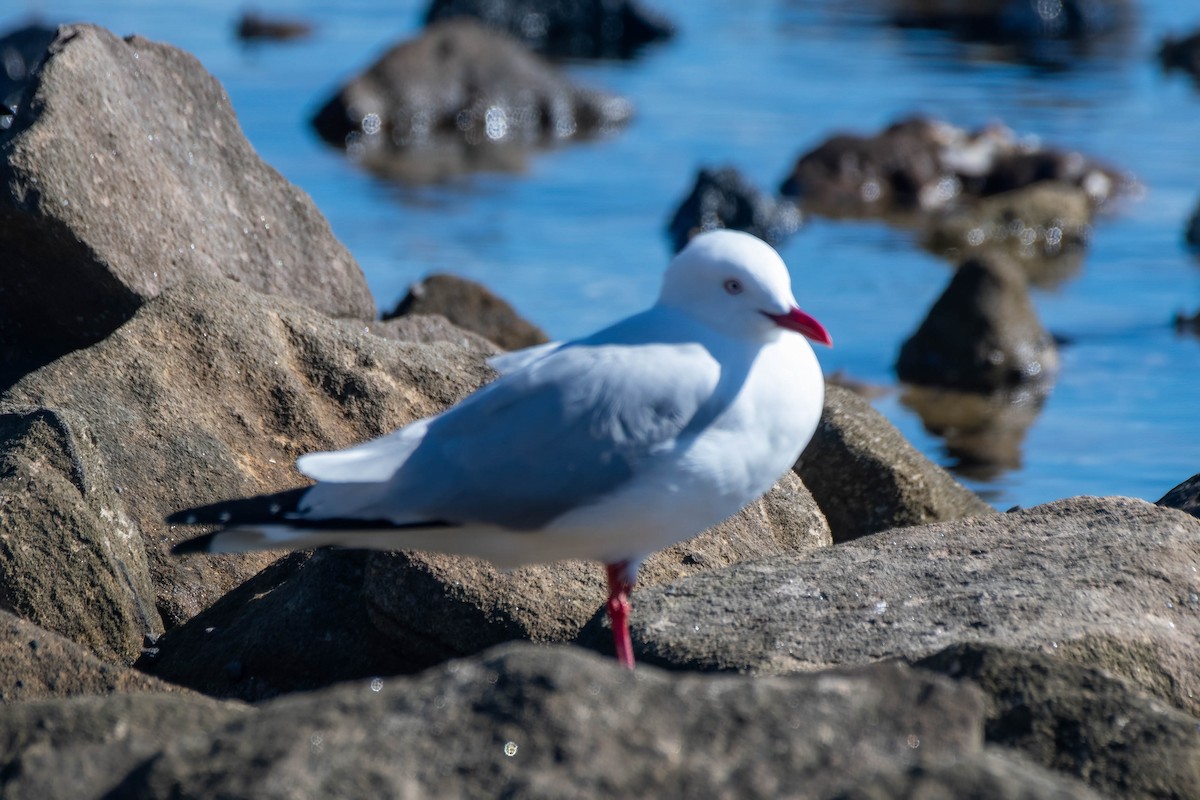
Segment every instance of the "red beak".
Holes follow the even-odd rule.
[[[761,312],[781,327],[798,332],[813,341],[832,347],[832,338],[826,329],[817,320],[798,308],[793,307],[790,311],[784,314],[772,314],[765,312]]]

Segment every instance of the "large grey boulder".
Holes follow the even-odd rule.
[[[824,410],[816,432],[794,468],[812,493],[832,529],[835,543],[897,527],[996,513],[992,507],[915,449],[900,432],[865,400],[840,386],[827,385]]]
[[[223,276],[239,282],[235,294],[247,288],[292,298],[331,315],[369,319],[377,312],[361,270],[308,197],[262,161],[244,137],[223,88],[189,53],[135,36],[123,40],[94,25],[60,27],[41,67],[26,76],[23,98],[10,127],[0,130],[0,325],[0,369],[19,370],[95,342],[112,332],[149,299],[190,276]]]
[[[1127,498],[1071,498],[1021,511],[889,531],[800,555],[735,565],[641,592],[631,614],[634,647],[642,657],[678,668],[738,670],[775,674],[896,657],[921,658],[958,642],[990,642],[1027,650],[1046,650],[1063,659],[1108,671],[1192,715],[1200,711],[1200,655],[1194,645],[1200,632],[1197,566],[1200,562],[1200,520],[1174,510]]]
[[[163,525],[163,517],[180,508],[305,484],[291,464],[303,452],[348,446],[445,408],[494,374],[481,361],[495,348],[472,348],[449,342],[426,344],[389,341],[367,333],[364,325],[337,321],[296,303],[260,295],[226,279],[210,278],[167,289],[101,343],[68,355],[31,374],[0,395],[0,412],[42,407],[73,425],[71,438],[48,439],[53,429],[46,427],[42,460],[63,466],[55,484],[47,468],[36,492],[16,493],[4,511],[8,534],[45,551],[51,530],[37,520],[77,507],[81,541],[101,541],[115,535],[131,549],[144,549],[154,588],[151,604],[168,628],[188,619],[274,560],[271,554],[182,559],[168,555],[169,546],[197,532]],[[62,582],[53,603],[65,612],[72,579],[47,569],[41,580]],[[58,485],[61,504],[39,511],[37,504]],[[135,656],[142,639],[129,633]],[[100,602],[96,589],[81,596]],[[110,549],[92,547],[93,559]],[[61,562],[78,546],[56,556]],[[0,553],[0,563],[17,558]]]

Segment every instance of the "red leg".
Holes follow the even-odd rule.
[[[633,586],[626,573],[628,566],[627,562],[606,565],[609,594],[606,607],[612,626],[616,653],[619,663],[631,670],[634,669],[634,662],[631,639],[628,627],[628,620],[630,609],[629,594]]]

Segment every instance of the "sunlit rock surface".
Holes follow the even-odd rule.
[[[0,326],[0,371],[20,371],[104,338],[158,293],[191,276],[225,276],[249,289],[293,298],[329,315],[371,319],[377,310],[360,268],[306,194],[261,161],[241,131],[225,91],[191,54],[134,36],[124,40],[94,25],[60,27],[41,67],[25,76],[23,99],[8,129],[0,129]]]

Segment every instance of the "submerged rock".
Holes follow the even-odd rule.
[[[419,37],[395,45],[366,70],[346,83],[316,114],[311,122],[324,140],[345,149],[370,169],[401,180],[431,181],[478,169],[518,169],[530,149],[611,133],[625,125],[632,116],[631,104],[617,96],[576,86],[558,70],[505,34],[498,33],[469,18],[457,18],[432,24]]]
[[[987,394],[1033,386],[1048,387],[1056,375],[1058,364],[1057,345],[1041,325],[1028,294],[1027,282],[1020,269],[1001,259],[970,259],[961,265],[916,332],[902,346],[896,365],[898,377],[908,383]]]
[[[426,13],[426,24],[459,16],[474,17],[490,27],[516,38],[531,49],[544,55],[563,58],[631,58],[647,44],[672,38],[674,26],[658,13],[645,9],[634,0],[433,0]]]

